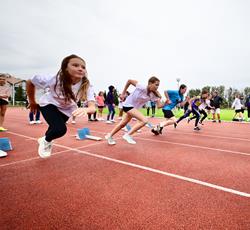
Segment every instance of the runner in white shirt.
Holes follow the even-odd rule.
[[[38,139],[39,145],[38,154],[43,158],[49,157],[51,155],[52,145],[52,140],[63,136],[66,134],[67,128],[65,123],[71,115],[76,116],[86,115],[88,113],[95,113],[95,104],[94,91],[88,80],[85,61],[81,58],[75,55],[71,55],[64,58],[61,65],[61,68],[56,76],[42,75],[36,75],[27,81],[27,93],[31,111],[36,114],[38,107],[49,126],[44,137]],[[35,99],[35,88],[49,89],[40,99],[38,105]],[[87,102],[88,108],[78,108],[76,102],[80,99]]]
[[[121,99],[124,99],[127,90],[130,85],[137,87],[126,99],[123,104],[123,111],[126,113],[121,122],[108,134],[104,137],[108,140],[108,145],[112,145],[117,144],[113,138],[113,134],[114,135],[120,130],[128,124],[132,118],[137,118],[137,123],[133,126],[129,132],[123,135],[123,139],[125,139],[128,143],[132,144],[136,144],[136,143],[131,136],[133,134],[148,123],[147,119],[138,109],[142,107],[147,101],[154,101],[157,103],[157,107],[163,107],[160,101],[161,97],[160,93],[157,90],[161,81],[155,77],[151,77],[148,81],[148,85],[144,86],[140,85],[136,80],[128,80],[121,95]]]
[[[6,78],[5,80],[4,76],[0,76],[0,131],[6,131],[8,130],[3,127],[4,118],[7,110],[8,100],[9,96],[10,98],[11,92],[10,88],[6,83]]]
[[[241,103],[240,98],[240,94],[236,94],[235,97],[235,99],[233,103],[232,104],[232,108],[235,108],[235,113],[233,119],[234,120],[236,120],[243,121],[244,117],[244,105]],[[237,114],[238,116],[236,119]]]

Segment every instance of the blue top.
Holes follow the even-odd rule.
[[[166,110],[171,110],[178,104],[182,102],[184,97],[179,92],[179,90],[168,90],[164,92],[167,92],[170,100],[171,100],[171,104],[166,105],[161,109]]]
[[[196,109],[200,108],[199,107],[202,103],[202,99],[199,97],[197,97],[192,103],[192,108]]]
[[[114,104],[114,96],[112,91],[109,91],[106,98],[105,103],[105,104],[109,105],[107,104]]]

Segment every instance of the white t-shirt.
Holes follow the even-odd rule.
[[[239,110],[243,108],[243,104],[242,106],[241,102],[239,98],[235,98],[235,99],[232,105],[232,108],[235,108],[235,110]]]
[[[8,98],[11,94],[11,92],[10,87],[6,84],[8,83],[4,84],[6,85],[0,86],[0,96],[5,96],[5,95],[9,96],[5,98],[0,98],[3,100],[7,101],[8,103]]]
[[[60,111],[69,117],[71,116],[73,111],[77,109],[77,104],[72,99],[69,101],[65,102],[64,96],[63,96],[61,91],[59,89],[59,81],[57,84],[56,93],[54,88],[56,83],[56,76],[52,75],[36,75],[31,78],[31,82],[38,88],[45,89],[46,93],[41,96],[39,101],[38,104],[42,107],[51,104],[55,105],[59,110]],[[87,100],[85,101],[95,101],[94,92],[93,86],[91,84],[88,89],[87,96]],[[81,80],[80,82],[74,85],[72,85],[72,91],[76,96],[81,85]]]
[[[199,107],[198,106],[199,110],[204,110],[208,105],[210,108],[210,101],[211,100],[207,99],[206,100],[202,102],[202,103]]]
[[[123,106],[126,107],[141,108],[145,103],[149,101],[153,101],[155,102],[159,100],[159,97],[155,96],[156,95],[152,92],[148,93],[150,94],[148,96],[147,87],[145,86],[143,86],[139,84],[137,84],[136,87],[136,89],[128,96],[124,102]]]

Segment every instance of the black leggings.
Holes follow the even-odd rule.
[[[44,118],[48,124],[49,125],[48,129],[45,134],[45,140],[49,142],[50,142],[55,139],[61,137],[65,135],[67,131],[66,122],[66,121],[70,118],[58,110],[58,108],[54,105],[50,104],[39,108]]]
[[[193,110],[190,110],[188,109],[185,114],[178,119],[177,122],[178,123],[182,120],[186,118],[187,117],[192,113],[194,114],[194,118],[196,118],[195,122],[195,126],[197,126],[200,118],[200,114],[198,110],[193,108],[191,109]]]
[[[199,113],[203,115],[202,119],[201,117],[200,123],[201,123],[206,119],[207,115],[206,111],[203,109],[198,111],[200,112]],[[192,120],[196,118],[196,116],[194,116],[189,119]]]

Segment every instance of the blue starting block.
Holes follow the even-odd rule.
[[[9,138],[0,138],[0,150],[5,151],[9,151],[13,149]]]
[[[76,138],[80,140],[89,139],[98,141],[103,139],[100,137],[90,135],[90,131],[89,128],[84,128],[82,129],[78,129],[77,132]]]

